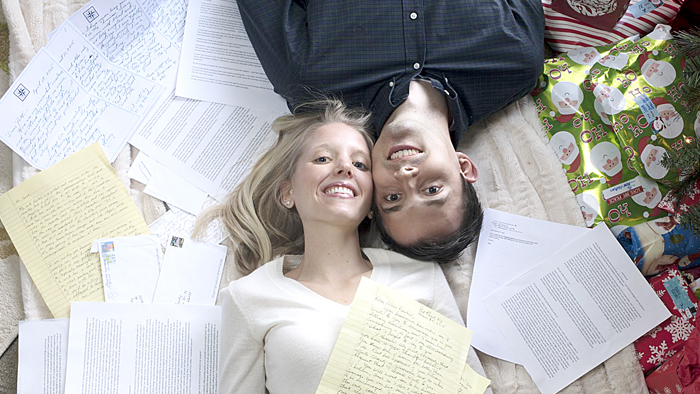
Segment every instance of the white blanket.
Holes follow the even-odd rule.
[[[479,180],[476,185],[483,206],[568,224],[584,225],[579,209],[558,160],[552,152],[541,129],[531,98],[527,97],[482,122],[473,126],[460,148],[473,158],[479,168]],[[47,34],[84,4],[87,0],[0,0],[10,31],[10,80],[16,77],[45,42]],[[0,354],[15,337],[17,320],[23,318],[31,319],[48,318],[50,314],[11,245],[4,230],[0,229]],[[617,394],[648,393],[633,347],[631,345],[565,389],[563,393]],[[495,394],[512,393],[526,394],[539,392],[526,371],[520,366],[480,354]],[[162,203],[144,194],[142,185],[129,180],[125,174],[136,152],[127,146],[113,164],[148,224],[165,211]],[[443,267],[462,311],[465,316],[472,272],[475,248],[471,247],[459,260]],[[33,174],[35,170],[4,146],[0,146],[0,194]],[[239,276],[231,264],[227,264],[223,284]],[[21,286],[21,298],[17,295]]]

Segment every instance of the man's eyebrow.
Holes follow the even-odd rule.
[[[387,208],[380,207],[381,211],[386,214],[388,213],[392,213],[400,211],[403,207],[403,205],[399,204],[391,207]]]
[[[422,202],[422,205],[427,206],[440,206],[444,205],[447,201],[447,195],[446,197],[435,199],[426,200]]]
[[[426,200],[422,202],[422,205],[427,206],[443,206],[447,201],[448,197],[442,197],[444,198]],[[387,208],[380,207],[382,213],[393,213],[402,210],[403,206],[402,204],[398,204],[391,207]]]

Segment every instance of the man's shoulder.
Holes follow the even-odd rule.
[[[403,274],[407,275],[412,273],[416,274],[434,272],[437,267],[437,263],[417,260],[387,249],[375,248],[364,248],[363,251],[368,257],[375,267],[379,266],[382,269],[390,269],[393,275],[398,275]]]

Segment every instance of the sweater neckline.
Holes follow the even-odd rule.
[[[327,298],[316,292],[294,279],[284,276],[285,261],[288,263],[288,267],[293,268],[301,262],[301,255],[286,255],[274,261],[270,268],[269,273],[278,284],[282,290],[295,295],[306,298],[319,304],[324,305],[331,309],[338,311],[339,310],[346,314],[352,304],[345,305]],[[365,254],[372,264],[373,268],[369,278],[370,279],[381,283],[382,279],[388,275],[389,265],[383,264],[383,260],[376,254],[374,249],[368,248],[361,249]]]

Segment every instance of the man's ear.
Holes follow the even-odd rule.
[[[294,205],[294,201],[292,192],[291,187],[291,181],[285,181],[280,188],[280,203],[287,208],[292,208]]]
[[[466,181],[472,183],[476,182],[478,175],[478,169],[470,158],[465,154],[459,151],[455,151],[460,165],[460,170],[462,175]]]

